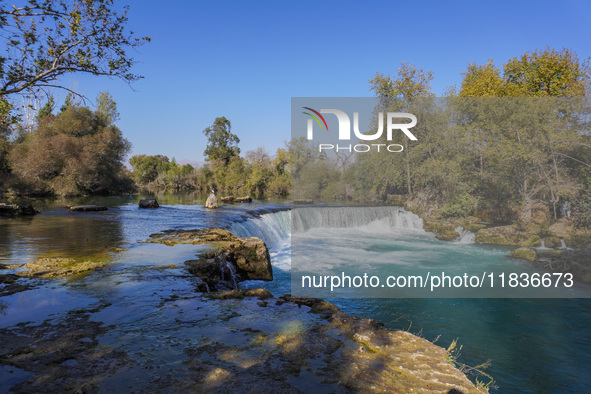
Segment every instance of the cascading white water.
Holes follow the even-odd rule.
[[[367,225],[373,222],[381,221],[391,228],[402,229],[408,229],[423,230],[423,220],[414,213],[406,211],[399,207],[307,207],[305,208],[297,208],[292,210],[292,228],[295,233],[303,232],[313,228],[352,228]]]
[[[227,261],[225,263],[225,267],[227,268],[230,273],[231,280],[235,289],[237,289],[239,288],[237,283],[236,276],[236,270],[233,264]],[[223,274],[223,267],[222,269],[222,276]],[[222,279],[223,280],[224,280],[223,276]]]
[[[278,246],[291,236],[291,232],[300,233],[315,228],[349,228],[365,226],[375,223],[395,229],[423,230],[423,220],[418,216],[399,207],[390,207],[305,207],[265,214],[259,217],[248,219],[242,222],[233,223],[228,230],[240,237],[257,237],[261,239],[271,248]]]
[[[464,244],[470,244],[475,243],[475,240],[476,234],[470,231],[465,229],[461,226],[459,226],[454,230],[459,233],[460,237],[456,241],[457,243]]]
[[[228,230],[238,237],[257,237],[261,239],[271,248],[278,246],[291,235],[291,216],[289,211],[286,210],[265,214],[259,217],[246,220],[242,222],[233,223]]]

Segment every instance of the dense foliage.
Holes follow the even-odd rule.
[[[414,113],[419,121],[413,130],[419,141],[411,141],[401,133],[389,142],[384,137],[374,143],[399,143],[404,147],[403,152],[395,154],[385,152],[359,155],[345,166],[339,164],[339,157],[313,157],[317,148],[309,147],[305,168],[309,170],[299,174],[294,172],[293,186],[296,197],[405,202],[420,210],[444,217],[460,217],[475,214],[490,220],[507,221],[527,218],[534,203],[541,202],[549,206],[555,220],[561,216],[560,206],[569,201],[579,225],[589,227],[591,182],[591,145],[589,91],[591,74],[588,61],[581,61],[572,51],[547,49],[526,54],[508,61],[501,70],[491,61],[484,66],[470,65],[464,74],[460,92],[443,99],[434,99],[430,89],[431,73],[403,63],[395,78],[378,74],[369,82],[379,101],[379,111]]]
[[[85,106],[71,105],[66,107],[56,116],[49,110],[39,120],[37,127],[13,143],[7,155],[7,162],[11,171],[9,185],[17,194],[50,195],[115,194],[131,190],[131,183],[122,162],[125,156],[129,152],[131,145],[122,135],[121,131],[112,123],[117,113],[115,103],[108,94],[100,94],[98,101],[98,108],[94,111]]]

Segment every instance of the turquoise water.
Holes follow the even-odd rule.
[[[136,350],[138,360],[142,362],[142,348],[161,335],[161,342],[172,345],[190,338],[185,334],[196,326],[202,337],[208,336],[210,320],[199,321],[186,318],[187,323],[167,334],[167,324],[180,316],[173,307],[155,313],[153,308],[162,301],[153,295],[194,297],[193,279],[181,268],[165,271],[144,269],[167,264],[177,264],[195,255],[195,249],[178,245],[174,247],[138,243],[153,233],[172,228],[226,227],[240,236],[260,236],[270,246],[275,278],[273,282],[244,282],[243,287],[267,287],[276,295],[291,292],[291,239],[304,240],[316,258],[317,268],[344,266],[352,262],[365,262],[364,269],[385,270],[393,263],[411,270],[414,264],[436,267],[454,264],[460,270],[471,262],[501,267],[517,263],[506,258],[509,248],[483,245],[442,242],[425,232],[414,221],[386,222],[367,213],[356,212],[357,218],[348,224],[349,230],[330,230],[337,222],[310,221],[293,226],[292,216],[280,202],[230,205],[213,212],[203,209],[205,196],[158,196],[161,208],[154,210],[137,209],[137,197],[86,200],[82,202],[109,205],[109,211],[88,213],[72,213],[63,208],[64,202],[49,202],[38,207],[44,212],[32,218],[0,219],[0,264],[23,263],[40,256],[93,256],[113,247],[125,247],[127,251],[113,254],[114,265],[105,272],[70,281],[54,281],[35,289],[1,298],[0,327],[8,327],[25,320],[37,324],[47,319],[57,319],[69,310],[93,306],[107,299],[114,304],[92,315],[94,320],[116,325],[116,332],[101,339],[106,346],[115,342]],[[455,338],[463,347],[460,361],[470,365],[480,364],[490,359],[493,365],[486,371],[495,377],[498,393],[515,392],[591,392],[591,378],[588,371],[591,366],[591,299],[416,299],[334,298],[333,302],[347,312],[381,321],[391,328],[407,329],[446,348]],[[28,372],[13,369],[10,373],[0,374],[11,382],[28,377]],[[335,251],[342,250],[351,239],[357,241],[340,260],[335,260]],[[173,354],[162,353],[161,358],[174,366]],[[142,370],[133,370],[127,378],[138,380]],[[105,383],[105,388],[116,386],[120,376]],[[230,312],[217,309],[211,311],[212,316],[224,315]],[[179,302],[177,307],[188,316],[192,313]],[[536,270],[529,264],[522,269]]]

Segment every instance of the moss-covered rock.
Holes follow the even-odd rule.
[[[564,250],[546,250],[548,251],[544,251],[541,253],[541,257],[550,257],[559,255],[564,253]]]
[[[539,256],[538,257],[538,253],[535,249],[531,248],[527,248],[523,247],[525,248],[520,248],[513,251],[513,252],[508,256],[513,258],[520,259],[532,262],[537,260]]]
[[[457,231],[453,230],[447,230],[436,236],[437,239],[445,241],[451,241],[459,237],[460,235]]]
[[[268,248],[261,239],[254,237],[240,238],[223,229],[201,229],[199,230],[170,230],[160,233],[151,235],[146,242],[155,243],[160,243],[172,246],[176,244],[191,244],[195,245],[204,244],[211,245],[208,250],[199,255],[199,259],[186,261],[185,265],[189,266],[189,271],[199,276],[212,286],[221,280],[222,275],[227,279],[232,273],[223,273],[227,269],[226,262],[230,263],[236,268],[237,280],[262,280],[269,281],[273,280],[273,272]]]
[[[550,248],[554,248],[559,247],[561,246],[561,242],[559,238],[555,236],[549,236],[544,238],[544,243],[545,247]]]
[[[91,271],[105,266],[105,262],[87,261],[81,261],[69,258],[39,258],[25,265],[25,266],[29,270],[16,273],[17,276],[28,277],[33,277],[50,278],[67,276],[79,274]]]
[[[454,229],[458,226],[454,226],[452,223],[448,223],[430,220],[428,219],[424,219],[424,227],[425,231],[429,232],[438,233],[443,233],[447,231],[454,231]]]
[[[463,224],[463,228],[474,233],[476,233],[480,230],[486,228],[486,225],[480,224],[474,224],[468,223],[464,225]]]
[[[504,245],[514,245],[526,247],[531,246],[533,237],[536,235],[525,229],[520,228],[516,225],[510,225],[506,226],[502,226],[486,228],[479,230],[475,239],[477,243],[488,243]]]

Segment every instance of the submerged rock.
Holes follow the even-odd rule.
[[[387,329],[379,322],[346,314],[334,305],[322,300],[285,295],[277,299],[253,300],[245,299],[241,302],[246,307],[228,315],[237,338],[245,337],[247,341],[213,340],[185,349],[186,364],[192,373],[190,384],[205,392],[314,392],[406,393],[416,392],[477,394],[486,392],[476,387],[460,370],[453,366],[445,349],[405,331]],[[236,300],[222,301],[219,305],[236,305]],[[286,321],[277,325],[277,314]],[[253,311],[254,304],[260,307]]]
[[[535,249],[523,247],[515,250],[508,256],[510,257],[520,259],[532,262],[537,260],[539,256],[538,257],[538,253]]]
[[[139,208],[152,209],[160,207],[156,199],[143,199],[139,201]]]
[[[70,206],[66,206],[72,211],[103,211],[109,209],[105,206],[91,205],[72,205]]]
[[[83,262],[68,258],[39,258],[25,265],[28,270],[19,272],[15,275],[25,277],[36,277],[47,278],[67,276],[78,274],[94,270],[105,266],[106,263],[86,261]]]
[[[239,203],[248,203],[252,202],[252,198],[250,196],[246,196],[244,197],[239,197],[235,198],[235,201]]]
[[[14,217],[15,216],[30,216],[39,213],[39,211],[35,210],[31,204],[10,204],[0,203],[0,216]]]
[[[205,207],[210,209],[214,209],[218,208],[217,199],[214,193],[212,192],[208,197],[205,204]]]

